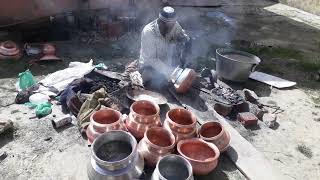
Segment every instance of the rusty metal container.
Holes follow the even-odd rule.
[[[219,122],[215,121],[210,121],[212,122],[207,122],[202,125],[198,131],[199,137],[205,141],[211,143],[215,144],[218,148],[220,152],[222,152],[226,151],[230,144],[230,140],[231,140],[229,132],[226,131],[226,130]]]
[[[0,43],[0,59],[6,60],[7,59],[17,59],[21,58],[22,54],[21,50],[19,48],[16,43],[15,43],[12,41],[5,41]]]
[[[139,179],[143,171],[144,165],[144,161],[137,151],[137,142],[135,138],[129,133],[124,131],[116,130],[104,133],[95,140],[92,145],[91,150],[91,159],[87,170],[88,176],[90,180],[103,180],[107,179],[118,180],[126,180]]]
[[[193,180],[194,178],[192,172],[192,167],[190,163],[184,158],[182,156],[176,155],[168,155],[164,157],[157,163],[157,164],[155,169],[152,175],[151,180]]]
[[[108,108],[104,109],[102,109],[92,114],[90,118],[90,123],[86,131],[86,132],[88,139],[89,144],[90,144],[100,135],[105,132],[107,132],[113,130],[126,130],[125,123],[124,125],[122,114],[118,111]]]
[[[187,159],[191,164],[193,169],[193,173],[199,175],[206,175],[210,173],[213,169],[215,169],[218,163],[218,159],[220,155],[220,153],[218,149],[214,144],[205,142],[201,139],[197,138],[191,138],[193,139],[188,139],[179,141],[177,145],[177,149],[179,154],[183,157]]]
[[[194,114],[189,111],[185,109],[180,108],[176,108],[171,110],[167,112],[165,121],[164,122],[164,128],[165,128],[171,132],[175,137],[177,142],[184,139],[188,139],[194,137],[196,137],[196,128],[197,120]]]
[[[138,151],[144,158],[147,165],[151,167],[155,167],[158,161],[163,157],[169,154],[173,153],[175,145],[175,138],[173,134],[172,134],[167,130],[161,127],[152,127],[147,130],[142,140],[139,142],[138,147]]]
[[[153,102],[145,100],[141,100],[133,103],[130,108],[130,112],[127,119],[126,120],[126,126],[128,130],[132,135],[138,139],[142,139],[147,129],[156,126],[161,126],[160,115],[160,109],[158,105]]]

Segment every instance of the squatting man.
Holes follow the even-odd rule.
[[[143,29],[141,35],[141,47],[139,60],[134,61],[126,68],[126,72],[130,77],[133,84],[142,87],[147,84],[149,84],[153,87],[159,88],[167,84],[173,71],[177,67],[184,68],[192,66],[192,63],[188,60],[191,50],[191,39],[182,28],[177,21],[176,12],[172,7],[166,6],[161,11],[158,18],[146,25]]]

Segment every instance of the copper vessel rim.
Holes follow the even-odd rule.
[[[159,167],[160,162],[163,160],[163,159],[172,157],[173,158],[178,158],[185,163],[186,163],[189,173],[189,176],[185,179],[190,179],[193,175],[192,171],[193,173],[193,171],[191,163],[185,158],[183,156],[174,154],[170,154],[165,156],[157,162],[156,168],[159,173],[160,179],[166,179],[161,173]]]
[[[168,150],[172,149],[175,145],[176,143],[175,136],[167,130],[162,127],[152,127],[148,129],[147,130],[144,135],[144,137],[147,142],[151,147],[156,148],[166,149]],[[151,130],[154,129],[160,129],[166,131],[166,132],[170,137],[170,139],[172,142],[170,146],[160,146],[155,144],[150,141],[147,135],[147,133],[150,129]]]
[[[119,123],[119,121],[122,122],[122,115],[119,111],[109,108],[103,108],[105,109],[101,109],[97,111],[90,116],[90,119],[91,123],[95,125],[96,126],[102,126],[106,125],[110,126],[115,125]],[[116,121],[112,123],[103,124],[101,123],[96,122],[93,118],[93,117],[95,114],[96,113],[99,111],[104,111],[106,110],[110,111],[110,110],[115,112],[119,115],[119,119]]]
[[[130,107],[130,112],[133,112],[139,116],[143,116],[148,117],[158,116],[160,113],[160,109],[159,105],[151,101],[145,100],[138,100],[140,101],[135,101]],[[156,109],[156,113],[151,115],[142,115],[133,110],[133,106],[139,103],[148,103],[152,104],[155,108]]]
[[[175,126],[183,128],[184,127],[186,127],[195,126],[197,122],[197,119],[195,115],[191,112],[185,109],[181,108],[175,108],[170,110],[169,110],[166,115],[167,118],[166,118],[169,122]],[[176,110],[188,112],[191,116],[191,118],[193,122],[190,124],[185,125],[181,124],[179,124],[175,122],[169,117],[169,113],[172,111],[176,111]]]
[[[201,139],[197,138],[194,138],[190,139],[180,140],[177,145],[177,149],[179,153],[182,156],[187,159],[191,161],[200,163],[211,162],[215,160],[220,156],[220,152],[216,145],[215,145],[211,143],[209,143]],[[191,158],[187,156],[182,152],[181,153],[181,148],[182,144],[188,142],[193,142],[191,141],[196,142],[200,142],[207,145],[209,147],[214,151],[215,155],[214,157],[211,157],[205,160],[204,161]]]
[[[128,161],[130,162],[133,157],[134,157],[137,152],[137,142],[135,138],[129,133],[125,131],[121,130],[112,130],[107,132],[106,132],[102,134],[94,140],[91,146],[91,152],[94,159],[100,164],[102,164],[106,166],[111,166],[114,164],[120,164]],[[133,144],[130,143],[130,144],[132,147],[131,153],[126,157],[120,160],[116,161],[105,161],[99,158],[95,153],[94,147],[98,139],[104,137],[102,136],[106,136],[112,133],[123,133],[130,138],[133,142]]]
[[[225,130],[224,129],[224,128],[220,122],[216,121],[209,121],[211,122],[207,122],[201,125],[201,128],[200,126],[198,133],[199,131],[199,135],[202,139],[207,140],[215,140],[222,136]],[[202,135],[202,131],[204,127],[209,126],[213,125],[211,124],[216,124],[214,125],[218,124],[220,126],[221,130],[221,131],[218,135],[211,137],[206,137]]]

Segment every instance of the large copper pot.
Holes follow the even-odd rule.
[[[205,141],[212,143],[216,145],[220,151],[220,152],[224,152],[229,147],[230,141],[230,134],[226,130],[219,122],[215,121],[210,121],[212,122],[207,122],[202,125],[201,126],[198,132],[201,139],[202,139]]]
[[[179,141],[177,145],[177,149],[180,155],[181,155],[188,160],[191,164],[193,168],[193,173],[199,175],[206,175],[210,173],[217,166],[218,160],[220,153],[218,149],[214,144],[205,142],[201,139],[197,138],[193,138],[191,139],[183,140]]]
[[[17,45],[17,44],[11,41],[5,41],[0,43],[0,59],[17,59],[21,58],[22,54],[21,51]]]
[[[142,139],[144,135],[144,134],[148,128],[156,126],[161,126],[160,115],[160,109],[158,105],[150,101],[145,100],[141,100],[133,103],[130,108],[130,112],[126,121],[126,126],[128,130],[132,135],[138,139]]]
[[[91,115],[90,119],[90,123],[86,131],[89,143],[91,144],[94,140],[96,138],[103,133],[106,132],[113,130],[126,130],[126,128],[122,118],[122,114],[118,111],[108,108],[104,109],[99,110]]]
[[[189,111],[181,108],[177,108],[171,110],[167,112],[165,121],[164,122],[164,128],[165,128],[171,132],[175,137],[177,142],[184,139],[188,139],[196,136],[196,126],[197,120],[194,114],[193,114]]]
[[[147,130],[143,138],[139,143],[138,146],[138,150],[144,158],[147,165],[151,167],[155,167],[157,163],[160,159],[166,155],[170,154],[174,151],[175,143],[175,137],[167,130],[161,127],[152,127]]]
[[[104,133],[95,140],[92,145],[91,150],[92,151],[91,160],[88,166],[87,172],[90,180],[103,180],[107,179],[118,180],[126,180],[139,179],[139,178],[143,172],[144,165],[144,161],[141,155],[137,151],[137,142],[135,138],[129,133],[124,131],[117,130],[115,131],[111,131]]]
[[[194,178],[192,172],[192,167],[190,163],[184,158],[178,155],[174,155],[172,154],[164,157],[159,161],[158,162],[154,171],[152,175],[151,180],[193,180]]]

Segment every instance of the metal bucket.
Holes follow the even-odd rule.
[[[126,180],[139,179],[143,171],[144,163],[143,157],[137,152],[137,142],[133,136],[125,131],[116,130],[104,133],[95,139],[92,145],[92,155],[91,160],[88,167],[88,176],[90,180],[103,180],[107,179],[114,180]]]
[[[232,49],[225,49],[221,48],[216,50],[216,69],[218,76],[224,79],[236,82],[244,82],[248,80],[250,74],[255,71],[256,66],[261,62],[260,58],[256,56],[249,53]]]
[[[185,159],[182,156],[176,155],[171,154],[164,157],[159,161],[158,162],[156,167],[152,175],[151,180],[169,180],[173,179],[186,180],[193,180],[194,178],[192,172],[192,167],[190,163]]]

